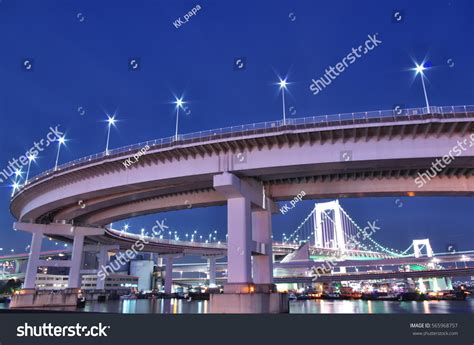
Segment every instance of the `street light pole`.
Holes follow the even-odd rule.
[[[421,77],[422,85],[424,93],[425,100],[427,109],[428,113],[430,108],[429,104],[426,88],[424,80],[424,75],[422,72]]]
[[[283,121],[283,125],[287,124],[286,123],[286,115],[285,98],[285,90],[288,84],[285,77],[285,79],[281,79],[280,77],[280,82],[278,83],[282,92],[282,103]]]
[[[175,102],[174,102],[176,105],[176,119],[175,136],[175,141],[179,140],[178,139],[179,118],[179,110],[183,105],[185,103],[182,98],[176,98]]]
[[[417,66],[415,68],[416,74],[420,74],[421,78],[422,85],[425,99],[427,110],[428,113],[430,108],[429,103],[426,88],[424,80],[424,75],[423,71],[427,69],[426,68],[423,63],[419,65],[418,64],[414,64]]]
[[[108,125],[107,139],[106,144],[105,155],[108,155],[109,153],[109,144],[110,138],[111,126],[114,126],[116,121],[115,119],[115,115],[111,117],[109,115],[108,117],[108,121],[107,119]]]
[[[31,163],[35,160],[35,156],[30,154],[28,157],[28,164],[27,171],[25,179],[25,184],[24,182],[25,186],[28,182],[29,175],[30,171]]]
[[[285,95],[284,88],[282,88],[282,102],[283,118],[283,123],[286,124],[286,114],[285,99]]]
[[[59,157],[61,145],[65,143],[65,136],[61,137],[57,140],[58,142],[58,147],[54,170],[56,171],[58,166]]]
[[[178,139],[178,134],[179,118],[179,106],[177,106],[176,109],[176,122],[175,137],[175,141],[179,140]]]

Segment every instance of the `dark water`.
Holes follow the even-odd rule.
[[[409,313],[422,314],[461,313],[474,313],[474,299],[470,298],[465,301],[434,301],[412,302],[385,301],[339,300],[317,300],[295,301],[290,301],[290,313],[296,314],[339,313],[384,314],[388,313],[395,314]],[[57,310],[132,314],[139,313],[175,313],[173,314],[189,313],[196,314],[209,312],[209,301],[188,301],[180,299],[160,299],[158,300],[132,300],[110,301],[106,303],[88,302],[85,308],[81,309],[71,308],[51,308],[48,310]],[[0,304],[0,309],[8,309],[8,305]]]
[[[469,299],[465,301],[424,301],[420,302],[410,301],[403,302],[393,301],[374,301],[352,300],[318,300],[296,301],[290,302],[290,313],[297,314],[304,314],[325,313],[329,314],[338,313],[383,314],[404,314],[408,313],[423,314],[458,313],[474,313],[474,299]]]

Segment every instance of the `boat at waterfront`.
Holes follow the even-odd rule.
[[[466,300],[466,295],[467,295],[464,291],[460,290],[459,291],[451,290],[444,290],[446,291],[430,292],[425,297],[429,300],[455,300],[462,301]]]

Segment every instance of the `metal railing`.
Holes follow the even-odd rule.
[[[218,243],[212,242],[208,243],[202,242],[196,242],[176,240],[158,238],[154,236],[148,236],[139,234],[123,232],[121,230],[117,230],[108,228],[106,231],[113,235],[125,239],[129,239],[142,241],[145,240],[155,244],[161,244],[172,245],[185,246],[197,248],[218,249],[227,249],[227,243]]]
[[[428,108],[416,108],[398,109],[336,114],[298,118],[289,118],[285,121],[281,120],[227,127],[197,132],[164,138],[157,139],[108,150],[108,155],[105,151],[77,159],[60,165],[55,169],[49,169],[33,177],[17,190],[13,198],[21,192],[32,183],[55,173],[59,173],[82,165],[98,161],[104,158],[115,158],[125,153],[131,153],[139,150],[148,145],[153,150],[181,145],[225,138],[230,138],[256,134],[262,134],[297,129],[301,129],[325,126],[357,124],[369,122],[405,121],[423,118],[424,115],[433,115],[434,117],[447,118],[462,116],[468,117],[468,113],[474,113],[474,105],[464,105],[460,106],[432,106]]]

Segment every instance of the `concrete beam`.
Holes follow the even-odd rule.
[[[71,267],[71,261],[69,260],[39,260],[38,262],[38,266],[53,267]]]
[[[213,185],[217,192],[229,199],[245,197],[255,206],[261,208],[265,208],[265,195],[263,185],[259,182],[253,179],[242,179],[233,174],[225,172],[214,176]]]
[[[98,235],[103,235],[105,231],[103,228],[88,227],[78,226],[74,226],[70,224],[58,224],[54,223],[50,224],[39,224],[33,223],[15,222],[13,226],[15,230],[19,230],[34,233],[41,233],[45,235],[64,235],[68,236],[83,235],[91,236]]]

